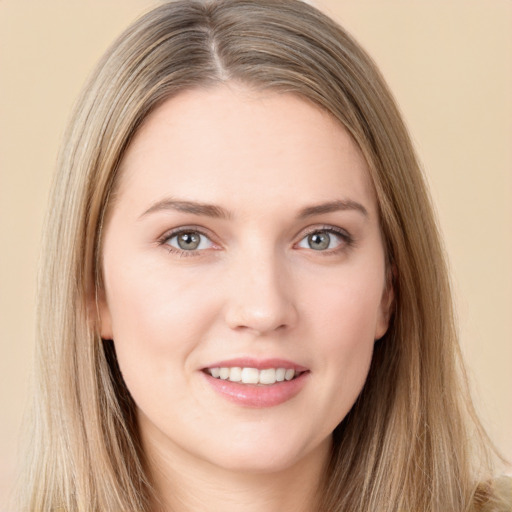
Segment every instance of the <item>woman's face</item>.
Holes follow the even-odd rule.
[[[367,377],[374,341],[386,333],[392,292],[387,286],[384,251],[379,226],[376,201],[363,157],[345,129],[318,108],[294,95],[256,92],[233,85],[187,91],[164,103],[149,117],[132,142],[122,162],[119,189],[105,228],[103,251],[104,292],[100,300],[102,337],[113,339],[124,380],[136,404],[143,443],[176,462],[185,458],[227,469],[251,471],[273,471],[289,467],[319,453],[327,454],[332,431],[352,407]]]

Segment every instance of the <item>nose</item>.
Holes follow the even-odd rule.
[[[245,331],[261,336],[278,331],[288,330],[296,324],[298,316],[296,307],[293,297],[293,289],[289,269],[274,255],[253,255],[253,257],[242,257],[240,262],[233,267],[229,277],[229,284],[230,290],[225,312],[226,323],[232,330]]]

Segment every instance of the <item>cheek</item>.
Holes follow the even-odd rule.
[[[111,271],[105,277],[107,296],[111,311],[113,338],[119,365],[126,384],[139,409],[150,418],[159,418],[163,425],[170,424],[175,420],[173,411],[178,407],[183,414],[190,415],[191,400],[186,391],[190,388],[190,377],[194,362],[191,355],[204,338],[204,330],[214,306],[201,298],[200,290],[190,284],[190,277],[179,279],[180,274],[174,275],[165,272],[147,263],[143,265],[110,267]]]
[[[372,357],[375,338],[375,330],[380,318],[380,306],[382,294],[383,279],[380,273],[369,272],[363,273],[348,273],[326,286],[323,294],[319,294],[310,301],[311,332],[316,334],[315,340],[319,362],[319,373],[323,378],[325,403],[332,406],[333,426],[340,422],[352,407],[366,380]]]
[[[309,289],[316,289],[316,293],[310,297],[307,306],[311,311],[309,315],[319,330],[324,330],[326,334],[325,338],[332,341],[333,345],[332,349],[336,352],[336,347],[340,350],[347,349],[352,345],[368,344],[372,345],[375,339],[375,330],[381,319],[381,306],[384,284],[384,272],[378,264],[373,267],[367,266],[362,268],[348,267],[335,275],[322,281],[323,286],[314,288],[310,286]]]
[[[195,276],[182,272],[170,273],[168,267],[163,271],[160,264],[141,260],[124,264],[122,256],[113,254],[112,258],[117,264],[108,266],[109,272],[105,274],[106,293],[112,322],[113,338],[121,369],[128,381],[129,375],[164,375],[166,380],[176,379],[178,374],[170,371],[171,367],[186,364],[188,355],[201,340],[201,331],[213,315],[214,304],[205,299],[203,288],[191,285]]]
[[[168,343],[183,324],[193,328],[194,323],[192,319],[196,310],[202,305],[202,289],[195,284],[196,279],[193,272],[173,271],[163,258],[142,256],[125,261],[121,255],[113,254],[110,259],[117,264],[108,266],[108,259],[105,265],[109,270],[105,275],[107,299],[111,313],[114,333],[123,331],[129,335],[133,327],[137,330],[144,329],[154,334],[161,333],[155,339],[166,338]]]

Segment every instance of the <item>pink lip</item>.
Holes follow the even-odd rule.
[[[255,360],[251,358],[240,358],[219,362],[208,366],[207,368],[224,367],[247,367],[259,369],[278,368],[293,369],[302,373],[297,377],[289,381],[277,382],[271,385],[261,385],[243,384],[215,378],[204,371],[201,372],[204,378],[214,391],[218,393],[224,398],[238,405],[253,408],[264,408],[273,407],[284,403],[296,396],[303,388],[307,381],[310,373],[307,368],[288,361],[277,359]]]
[[[287,360],[274,358],[266,359],[256,359],[248,357],[244,357],[238,358],[216,362],[214,364],[210,364],[204,368],[227,367],[255,368],[259,370],[273,368],[278,368],[293,369],[298,372],[305,372],[309,369],[307,368]]]

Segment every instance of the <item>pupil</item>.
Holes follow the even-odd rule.
[[[198,247],[200,242],[200,238],[198,234],[194,233],[184,233],[178,236],[178,244],[181,249],[188,250],[193,250]]]
[[[316,233],[309,236],[309,244],[312,249],[316,250],[320,250],[327,249],[329,245],[330,241],[330,236],[326,233]]]

